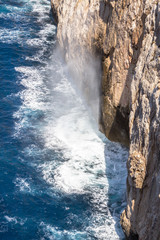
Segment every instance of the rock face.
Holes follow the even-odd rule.
[[[94,57],[96,60],[91,65],[96,66],[100,61],[102,74],[97,85],[92,83],[89,87],[91,92],[100,87],[101,101],[100,128],[110,140],[117,141],[130,146],[130,152],[127,166],[128,170],[127,189],[127,207],[121,217],[121,225],[128,239],[153,240],[160,240],[160,149],[160,42],[160,4],[159,0],[59,0],[51,0],[53,13],[58,23],[58,30],[57,34],[60,45],[64,49],[66,61],[71,62],[76,70],[78,65],[83,72],[87,71],[84,66]],[[82,78],[86,80],[86,76],[82,75]]]

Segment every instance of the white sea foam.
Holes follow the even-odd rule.
[[[14,182],[15,186],[18,187],[19,191],[26,193],[33,193],[33,191],[31,187],[29,181],[28,183],[28,179],[20,178],[16,178]]]
[[[26,218],[24,219],[17,217],[11,217],[6,215],[6,216],[3,217],[5,218],[7,222],[14,224],[20,224],[21,226],[25,224],[24,223],[28,220]]]
[[[40,229],[41,227],[44,233],[44,238],[41,238],[41,240],[42,240],[46,239],[47,236],[47,239],[51,240],[61,240],[65,238],[66,239],[74,240],[77,239],[82,240],[86,239],[91,240],[91,238],[85,238],[87,237],[85,232],[75,231],[68,231],[64,230],[62,231],[55,227],[52,227],[52,226],[48,224],[48,225],[43,222],[40,223]]]
[[[44,29],[41,29],[37,34],[37,38],[32,39],[28,38],[30,39],[27,39],[26,43],[31,46],[44,47],[46,43],[47,44],[51,42],[48,40],[48,36],[52,35],[50,36],[52,36],[56,29],[54,25],[46,24]],[[53,42],[52,42],[53,44],[55,43]]]
[[[17,220],[16,217],[14,217],[4,216],[4,217],[8,222],[12,222],[16,224],[17,224]]]
[[[39,70],[33,67],[18,67],[14,69],[23,75],[23,77],[21,81],[21,85],[23,85],[26,89],[20,93],[20,96],[24,103],[22,107],[24,110],[24,106],[33,110],[41,109],[42,110],[47,107],[45,106],[43,101],[46,97],[48,93],[48,90],[44,84],[43,80],[43,76],[41,75]]]
[[[36,34],[37,36],[38,37],[33,39],[29,33],[26,29],[24,23],[28,22],[30,19],[26,13],[27,12],[32,12],[32,14],[36,13],[38,15],[37,18],[37,22],[39,21],[40,23],[49,20],[49,16],[48,16],[50,9],[50,5],[48,0],[44,0],[36,1],[28,0],[30,1],[26,1],[23,7],[10,6],[6,6],[6,9],[10,12],[4,13],[0,13],[0,18],[2,18],[8,21],[10,21],[15,22],[14,27],[15,28],[10,29],[6,28],[0,29],[0,42],[10,44],[17,43],[23,45],[25,43],[31,46],[37,47],[44,46],[44,44],[49,44],[50,42],[51,41],[47,40],[48,36],[52,36],[55,31],[56,27],[55,26],[48,23],[49,24],[46,23],[44,28],[40,29]],[[19,29],[19,25],[15,26],[17,25],[15,24],[21,22],[23,23],[21,27],[21,29]],[[19,14],[16,13],[19,12]]]
[[[2,43],[6,43],[10,44],[15,42],[19,42],[22,36],[24,36],[26,33],[23,31],[22,31],[15,29],[11,30],[13,31],[8,31],[8,29],[2,28],[4,29],[0,29],[0,40]]]
[[[7,13],[0,13],[0,18],[8,20],[13,20],[17,22],[20,21],[24,20],[25,17],[18,14],[14,12],[9,12]]]
[[[115,229],[116,223],[116,214],[114,219],[107,208],[108,200],[109,183],[106,174],[106,164],[109,169],[108,174],[114,175],[112,182],[116,183],[119,188],[119,181],[123,182],[119,190],[113,185],[112,194],[125,189],[124,182],[125,177],[124,162],[122,162],[123,153],[123,149],[119,144],[111,145],[111,151],[105,147],[109,142],[104,143],[102,135],[98,132],[85,107],[82,100],[77,96],[75,90],[63,73],[63,69],[58,70],[59,78],[58,82],[51,77],[51,88],[47,89],[43,80],[43,75],[40,69],[27,68],[18,68],[17,71],[21,72],[22,76],[21,82],[26,88],[21,95],[23,102],[21,109],[15,115],[21,114],[20,120],[18,126],[23,129],[26,126],[24,122],[26,109],[34,110],[39,109],[45,112],[45,121],[41,128],[36,130],[43,140],[46,149],[60,149],[64,162],[58,162],[60,160],[39,162],[34,165],[41,174],[44,180],[53,188],[68,194],[77,194],[92,193],[92,203],[100,209],[93,213],[89,220],[91,225],[85,230],[91,233],[100,240],[104,240],[107,234],[108,239],[119,239]],[[22,191],[26,190],[31,191],[25,181],[18,181],[19,186]],[[55,234],[59,234],[59,239],[64,233],[59,232],[50,234],[50,239],[54,239]],[[124,158],[127,157],[125,149],[124,151]],[[30,152],[33,154],[33,147]],[[73,234],[73,240],[76,235]],[[124,175],[119,177],[122,173]],[[82,239],[84,239],[83,232]],[[46,93],[48,93],[48,98]]]
[[[42,222],[40,226],[43,230],[47,239],[63,239],[63,237],[71,237],[67,239],[92,239],[85,234],[92,233],[90,234],[99,240],[109,239],[112,240],[121,239],[117,234],[117,226],[117,217],[119,217],[116,213],[111,215],[108,206],[109,198],[108,194],[124,194],[125,186],[126,171],[124,165],[127,158],[127,151],[118,144],[111,143],[105,139],[103,135],[99,133],[95,126],[96,124],[89,114],[83,101],[73,86],[71,81],[65,73],[66,67],[59,60],[55,53],[52,60],[48,61],[45,67],[19,67],[15,68],[20,77],[20,82],[25,88],[20,94],[22,104],[19,110],[14,115],[16,120],[15,131],[15,136],[20,136],[22,131],[26,129],[32,124],[32,133],[40,137],[45,149],[60,152],[61,156],[57,154],[57,158],[52,161],[48,161],[44,158],[34,162],[28,163],[34,167],[39,175],[48,183],[50,189],[57,190],[65,194],[91,194],[91,203],[97,210],[93,212],[88,220],[89,225],[83,232],[71,231],[64,231]],[[41,44],[42,48],[36,56],[30,57],[30,60],[47,61],[40,59],[47,46],[46,45],[47,37],[55,28],[48,24],[44,24],[44,28],[40,30],[41,39],[37,41],[37,39],[28,39],[26,44],[31,45]],[[50,8],[47,0],[42,1],[28,1],[33,4],[32,10],[39,14],[39,22],[47,18],[47,14]],[[26,193],[35,194],[30,179],[18,177],[14,182],[19,191]],[[37,150],[36,141],[24,150],[25,154],[30,157],[38,151],[43,155],[42,147]],[[39,120],[36,116],[34,121],[31,122],[31,116],[36,111],[40,111],[44,113],[44,118]],[[116,209],[116,203],[114,202],[112,207]],[[124,237],[120,231],[119,236]]]
[[[78,231],[74,230],[70,231],[65,230],[61,230],[57,228],[43,222],[40,223],[40,229],[41,227],[44,233],[44,238],[41,238],[41,240],[45,239],[46,236],[48,238],[46,239],[55,240],[61,240],[65,238],[65,239],[70,240],[76,240],[74,239],[85,240],[83,239],[91,240],[93,239],[92,235],[94,234],[94,239],[103,240],[105,239],[110,240],[118,240],[119,238],[115,232],[114,226],[115,224],[114,220],[109,216],[107,216],[107,218],[105,222],[105,225],[101,226],[97,226],[98,218],[94,220],[94,224],[96,224],[92,227],[89,227],[83,231]],[[106,237],[107,235],[107,239]]]
[[[33,110],[40,109],[46,112],[45,122],[37,132],[43,139],[45,148],[48,149],[60,149],[64,160],[63,162],[48,161],[40,162],[34,165],[41,174],[43,178],[52,188],[69,194],[92,193],[92,203],[100,210],[93,213],[89,220],[91,225],[85,230],[91,233],[100,240],[104,240],[107,234],[108,239],[119,239],[115,229],[117,216],[115,214],[115,221],[107,208],[108,200],[109,183],[106,177],[106,164],[109,169],[108,174],[112,174],[112,184],[113,186],[112,193],[116,193],[116,191],[124,191],[125,176],[124,162],[121,158],[127,158],[127,152],[118,144],[113,144],[103,141],[103,137],[95,128],[93,122],[89,116],[82,100],[77,96],[75,91],[68,79],[64,77],[62,69],[59,73],[61,77],[58,82],[54,82],[54,78],[51,77],[50,81],[53,81],[48,91],[43,81],[43,77],[40,70],[18,68],[17,71],[21,72],[23,77],[21,82],[26,88],[21,96],[23,104],[19,112],[21,117],[19,123],[23,129],[26,125],[24,124],[25,114],[25,109],[29,109]],[[55,234],[60,237],[65,233],[59,232],[50,233],[50,239],[54,239]],[[48,93],[51,98],[47,100],[46,93]],[[107,144],[110,144],[111,150],[107,149]],[[33,147],[31,147],[30,154],[33,154]],[[25,189],[23,180],[22,190],[26,190]],[[76,235],[69,233],[67,234],[74,235],[73,240]],[[67,97],[67,101],[63,100]],[[114,185],[118,186],[118,190]],[[120,182],[122,183],[119,189]],[[82,239],[84,239],[83,232]]]

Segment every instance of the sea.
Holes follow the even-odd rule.
[[[52,14],[49,0],[0,0],[0,240],[123,240],[124,236],[120,226],[120,215],[126,206],[126,178],[127,174],[126,163],[128,156],[128,150],[119,144],[110,142],[98,129],[98,125],[90,113],[82,96],[77,92],[63,59],[57,50],[56,27]]]

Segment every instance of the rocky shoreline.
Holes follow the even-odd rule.
[[[58,25],[57,32],[57,37],[60,45],[64,51],[66,60],[70,65],[72,69],[77,69],[77,75],[83,74],[80,78],[84,80],[86,96],[90,90],[96,97],[100,88],[100,128],[111,141],[116,141],[129,146],[129,156],[127,166],[128,170],[127,187],[127,206],[121,217],[121,224],[127,239],[154,240],[160,239],[160,145],[160,35],[160,2],[157,0],[137,0],[139,1],[123,0],[118,1],[110,0],[65,0],[61,1],[57,0],[51,0],[52,10]],[[94,77],[100,80],[96,83],[88,84],[87,79],[92,77],[92,69],[95,70]],[[90,67],[90,73],[86,75],[86,66]],[[92,96],[88,101],[94,107]],[[94,62],[91,61],[93,56]]]

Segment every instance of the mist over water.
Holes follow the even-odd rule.
[[[15,240],[21,239],[62,240],[109,240],[123,239],[123,234],[119,222],[120,212],[125,208],[125,189],[126,173],[125,164],[128,154],[127,150],[120,145],[109,142],[98,130],[97,120],[98,116],[98,109],[97,72],[93,71],[96,61],[90,62],[85,69],[85,78],[90,80],[79,86],[76,78],[71,77],[68,70],[72,64],[68,67],[61,58],[56,46],[56,31],[50,11],[50,0],[26,0],[8,1],[4,4],[0,0],[0,19],[1,29],[0,45],[2,56],[1,63],[2,67],[1,72],[2,79],[1,86],[1,101],[0,106],[2,110],[0,121],[2,131],[0,141],[1,148],[0,161],[1,166],[0,207],[1,211],[0,218],[0,239]],[[83,95],[83,89],[90,90],[88,95]],[[93,112],[95,106],[97,106],[95,112]],[[82,74],[78,80],[83,78]],[[89,96],[87,100],[85,96]]]
[[[92,119],[93,117],[98,125],[99,121],[100,105],[100,97],[101,75],[101,68],[100,59],[98,55],[97,58],[87,51],[87,49],[79,49],[79,53],[77,56],[77,52],[73,53],[75,49],[74,50],[74,46],[73,49],[67,49],[73,54],[68,54],[69,56],[66,61],[66,63],[67,71],[70,72],[72,77],[69,78],[72,84],[72,85],[75,89],[77,94],[79,94],[83,100],[83,104],[88,108],[88,112],[92,115]]]

